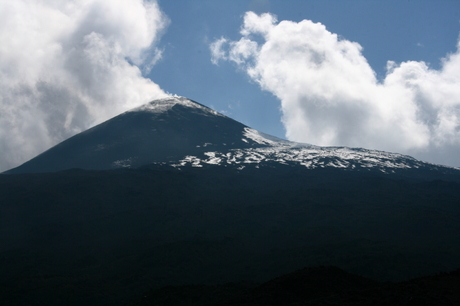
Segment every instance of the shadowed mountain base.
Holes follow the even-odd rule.
[[[20,166],[0,175],[0,298],[2,305],[68,305],[121,305],[132,300],[147,290],[170,286],[202,284],[209,286],[241,281],[262,283],[281,275],[309,266],[336,266],[349,272],[380,281],[400,281],[458,268],[460,261],[460,170],[422,162],[405,155],[358,148],[323,147],[286,141],[261,133],[186,98],[172,97],[155,101],[115,117],[59,144]],[[272,296],[266,303],[289,298]],[[265,289],[278,282],[262,285],[258,290],[277,291]],[[337,287],[344,285],[337,273]]]
[[[443,306],[460,305],[460,270],[398,283],[382,283],[351,274],[335,267],[319,267],[315,268],[306,268],[271,280],[261,285],[244,283],[239,283],[211,286],[171,286],[149,291],[138,301],[126,304],[126,306],[236,306],[292,305],[317,306],[333,305],[350,306]]]
[[[371,279],[399,281],[443,271],[451,271],[460,266],[460,186],[457,182],[404,180],[383,174],[340,171],[336,169],[304,169],[287,165],[272,167],[246,167],[243,171],[233,167],[210,166],[206,168],[154,166],[133,170],[89,171],[75,170],[44,174],[0,175],[0,295],[4,305],[119,305],[131,301],[149,288],[159,288],[169,285],[204,284],[212,285],[243,281],[260,283],[306,266],[331,265]]]

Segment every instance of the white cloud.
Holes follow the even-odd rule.
[[[213,46],[212,61],[217,64],[219,60],[233,61],[264,89],[279,98],[287,137],[292,140],[320,145],[341,145],[371,148],[404,153],[435,162],[460,166],[460,50],[444,58],[441,70],[433,70],[423,62],[410,61],[398,64],[388,61],[386,78],[380,83],[362,53],[362,47],[357,43],[339,38],[337,34],[329,32],[324,25],[307,20],[299,22],[285,21],[277,22],[273,15],[248,12],[244,17],[240,40],[232,41],[222,38]]]
[[[225,53],[222,49],[222,47],[227,41],[225,38],[221,38],[211,43],[210,48],[212,57],[211,59],[212,63],[217,65],[219,60],[223,59],[227,59],[226,55],[225,57]]]
[[[14,1],[1,1],[0,7],[0,171],[16,166],[62,140],[72,135],[128,109],[165,95],[158,85],[143,77],[141,69],[148,71],[161,56],[161,52],[154,47],[169,20],[161,11],[156,1],[128,0],[111,1],[107,0],[61,1],[45,0],[18,0]]]

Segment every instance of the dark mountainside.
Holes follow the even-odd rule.
[[[377,282],[388,281],[404,281],[425,275],[456,270],[460,265],[460,174],[458,169],[424,163],[403,155],[363,149],[325,148],[284,141],[258,132],[183,97],[157,101],[119,116],[67,140],[19,167],[0,175],[0,300],[2,305],[121,305],[140,299],[143,293],[153,289],[147,296],[154,301],[166,285],[173,292],[196,295],[196,287],[209,296],[210,289],[243,298],[247,305],[268,305],[262,298],[269,292],[294,290],[296,282],[312,282],[310,278],[288,278],[287,286],[271,282],[255,285],[305,267],[334,266],[344,270],[309,270],[339,281],[336,288],[332,283],[318,291],[327,292],[317,298],[333,305],[346,305],[348,290],[371,290],[367,297],[382,291],[391,293],[399,287]],[[456,273],[444,283],[457,284]],[[357,281],[344,289],[340,289],[351,278]],[[383,288],[375,291],[366,284]],[[362,276],[375,281],[362,281]],[[324,305],[303,303],[297,305]]]
[[[220,114],[202,105],[184,98],[173,98],[164,100],[159,103],[151,103],[124,113],[99,125],[72,137],[16,168],[6,171],[11,174],[19,173],[52,172],[74,168],[97,170],[113,169],[127,167],[137,167],[155,162],[166,162],[177,161],[188,155],[193,155],[212,150],[222,152],[234,148],[245,148],[259,144],[250,139],[243,141],[244,125]]]
[[[424,277],[399,283],[379,282],[345,272],[337,267],[322,267],[305,268],[271,280],[261,285],[252,283],[233,283],[210,286],[201,285],[169,286],[147,292],[137,301],[126,304],[126,306],[173,306],[258,306],[271,305],[275,306],[296,305],[322,306],[326,305],[359,306],[421,306],[460,305],[460,269],[450,273],[442,273],[435,276]]]

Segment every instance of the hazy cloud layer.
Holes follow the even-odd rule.
[[[378,81],[374,72],[362,54],[362,47],[357,43],[339,38],[337,34],[329,32],[324,25],[307,20],[299,22],[285,21],[278,22],[275,16],[268,14],[258,15],[249,11],[244,17],[240,41],[230,41],[223,37],[211,44],[212,62],[217,64],[220,59],[234,62],[265,90],[270,92],[280,99],[286,136],[292,140],[320,145],[341,145],[370,148],[405,153],[434,162],[460,166],[460,89],[460,51],[445,56],[440,70],[432,70],[426,63],[411,61],[399,64],[389,61],[386,76],[383,81]]]
[[[129,0],[112,1],[108,0],[57,1],[49,0],[16,0],[0,2],[0,171],[16,166],[60,141],[72,135],[128,109],[165,95],[158,85],[143,77],[141,69],[148,71],[162,53],[155,48],[155,43],[168,22],[155,1]]]

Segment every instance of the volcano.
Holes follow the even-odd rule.
[[[306,267],[331,266],[377,281],[402,281],[429,274],[455,270],[460,266],[460,169],[423,162],[406,155],[360,148],[324,147],[287,141],[259,132],[194,101],[180,97],[171,97],[152,102],[124,113],[66,140],[20,166],[0,175],[0,299],[4,305],[122,305],[142,296],[149,289],[161,290],[166,286],[206,285],[211,287],[228,283],[263,282]]]
[[[423,175],[430,179],[449,176],[453,180],[460,173],[459,169],[422,162],[411,157],[399,154],[359,148],[335,147],[323,147],[287,141],[250,128],[203,105],[183,97],[172,97],[164,99],[156,100],[137,108],[133,109],[68,139],[20,166],[5,173],[30,173],[53,172],[76,168],[88,170],[105,170],[121,168],[134,168],[154,164],[164,164],[179,167],[187,165],[198,167],[205,165],[235,166],[241,169],[252,163],[261,166],[269,164],[290,164],[308,169],[325,168],[340,168],[346,170],[376,171],[383,173],[411,173],[416,176]]]
[[[259,138],[264,139],[257,132],[248,128],[242,124],[202,105],[182,97],[173,97],[165,99],[157,100],[124,113],[90,129],[72,137],[22,165],[7,173],[51,172],[74,168],[93,170],[114,169],[122,167],[135,168],[146,164],[163,162],[167,163],[176,162],[186,156],[200,154],[209,150],[224,152],[229,149],[254,147],[258,145],[258,140],[250,137],[255,134]]]

